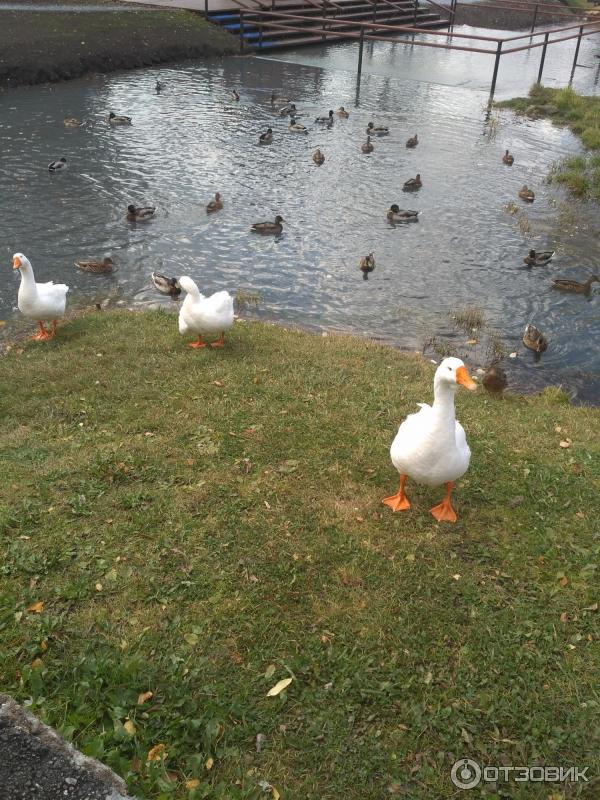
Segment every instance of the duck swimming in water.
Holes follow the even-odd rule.
[[[216,192],[213,200],[209,201],[206,207],[206,211],[208,214],[213,213],[223,208],[223,202],[221,198],[221,194],[218,192]]]
[[[364,280],[368,280],[369,273],[373,272],[376,265],[373,251],[366,256],[361,259],[359,263],[359,269],[362,271]]]
[[[543,266],[549,263],[554,255],[556,251],[538,251],[531,249],[528,254],[523,260],[526,265],[531,266]]]
[[[274,222],[264,222],[256,223],[251,226],[251,231],[257,233],[265,235],[276,235],[281,234],[283,227],[281,223],[285,221],[279,214],[275,218]]]
[[[74,264],[77,268],[83,271],[96,274],[107,274],[113,271],[114,262],[111,257],[106,257],[101,260],[85,260],[75,261]]]

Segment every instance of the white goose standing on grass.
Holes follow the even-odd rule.
[[[233,299],[227,291],[220,291],[205,298],[200,292],[195,282],[187,276],[182,276],[179,280],[179,285],[186,293],[179,315],[179,331],[181,335],[194,334],[198,336],[197,340],[187,345],[192,348],[202,348],[208,344],[202,340],[204,335],[214,336],[220,334],[218,339],[210,343],[212,347],[224,347],[224,332],[234,324],[234,312]]]
[[[21,281],[18,293],[18,308],[25,317],[38,322],[40,330],[33,338],[37,340],[47,340],[53,338],[56,332],[57,320],[64,316],[66,307],[66,297],[69,287],[64,284],[55,284],[51,281],[47,283],[36,283],[32,267],[28,259],[22,253],[16,253],[13,257],[13,269],[19,269]],[[52,321],[52,331],[47,331],[44,326],[44,320]]]
[[[463,362],[457,358],[451,357],[443,360],[435,372],[434,383],[434,406],[419,402],[420,411],[407,417],[401,425],[390,449],[391,460],[401,476],[398,493],[384,499],[383,503],[391,507],[393,511],[402,511],[411,508],[404,491],[407,477],[429,486],[446,485],[446,495],[440,504],[430,510],[437,521],[456,522],[457,516],[451,504],[451,494],[454,483],[468,470],[471,454],[463,427],[455,418],[454,396],[459,384],[472,391],[476,389],[476,385],[470,377]]]

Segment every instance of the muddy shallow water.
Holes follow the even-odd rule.
[[[0,108],[2,236],[0,257],[6,276],[0,287],[0,314],[9,332],[21,324],[15,311],[18,277],[11,272],[10,256],[20,250],[30,257],[38,280],[61,280],[71,285],[70,303],[82,305],[109,295],[127,302],[158,299],[148,281],[151,270],[192,275],[205,293],[223,288],[261,293],[259,308],[244,313],[318,329],[332,328],[371,336],[419,350],[430,336],[481,363],[486,357],[486,336],[457,331],[450,316],[469,305],[482,308],[490,327],[518,357],[507,360],[513,385],[524,388],[559,382],[582,402],[598,402],[600,379],[600,289],[593,296],[561,295],[551,288],[551,277],[584,278],[598,267],[597,243],[600,225],[596,206],[575,203],[543,180],[554,160],[582,149],[575,136],[546,122],[518,119],[508,112],[488,120],[485,108],[492,64],[488,57],[382,43],[365,49],[364,75],[357,95],[354,46],[342,44],[287,52],[266,58],[240,58],[155,68],[3,93]],[[500,72],[498,97],[526,92],[537,71],[539,51],[505,61]],[[295,100],[310,134],[294,136],[270,107],[270,91]],[[598,92],[594,42],[584,40],[579,61],[591,65],[576,72],[575,89]],[[548,84],[565,85],[573,50],[566,44],[547,56]],[[537,362],[519,341],[528,321],[540,326],[551,342],[547,352]],[[113,276],[94,276],[76,271],[71,262],[110,254],[118,266]],[[392,228],[384,216],[392,201],[421,211],[419,223]],[[286,219],[283,235],[276,239],[251,235],[249,225],[279,213]],[[376,142],[373,155],[360,154],[366,124],[371,118],[390,127],[391,135]],[[154,220],[132,227],[123,217],[128,203],[157,205]],[[521,260],[530,247],[558,250],[550,266],[526,270]],[[352,114],[328,130],[312,124],[313,117],[343,104]],[[109,128],[103,119],[110,109],[133,116],[132,128]],[[362,281],[358,259],[373,250],[378,265],[368,281]],[[208,217],[203,207],[216,190],[222,193],[226,208]],[[420,171],[423,189],[408,196],[401,191],[403,181]],[[46,164],[64,154],[70,166],[64,174],[49,175]],[[536,201],[528,207],[515,196],[524,182],[536,190]],[[257,135],[270,124],[275,132],[273,145],[259,148]],[[62,119],[72,115],[90,122],[84,129],[65,129]],[[310,157],[316,146],[327,156],[324,165],[316,168]],[[516,155],[513,168],[502,165],[501,154],[507,147]],[[404,141],[418,132],[420,146],[408,151]],[[230,102],[228,88],[238,87],[242,101]],[[152,91],[157,78],[168,84],[159,96]],[[513,200],[519,211],[510,215],[504,207]]]

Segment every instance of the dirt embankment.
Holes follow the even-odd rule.
[[[0,87],[15,86],[76,78],[91,72],[104,72],[145,66],[158,63],[210,56],[228,55],[238,51],[238,41],[225,31],[205,21],[200,15],[185,11],[139,10],[72,11],[0,10]]]
[[[455,24],[500,30],[511,30],[518,31],[530,28],[534,18],[534,6],[529,4],[525,6],[514,0],[510,0],[506,4],[500,0],[490,0],[490,6],[485,3],[459,4],[456,11]],[[564,26],[575,23],[579,17],[584,16],[583,12],[565,6],[554,13],[544,13],[539,9],[536,19],[536,28],[543,25],[554,24],[558,26]],[[521,5],[520,9],[515,7]],[[493,4],[494,8],[489,7]]]

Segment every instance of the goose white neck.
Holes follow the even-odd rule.
[[[21,266],[19,269],[21,281],[21,285],[35,288],[36,285],[32,267],[29,262],[22,262]]]
[[[451,419],[455,419],[455,408],[454,399],[456,390],[456,386],[451,384],[448,381],[437,378],[434,381],[434,395],[433,410],[439,418]]]

